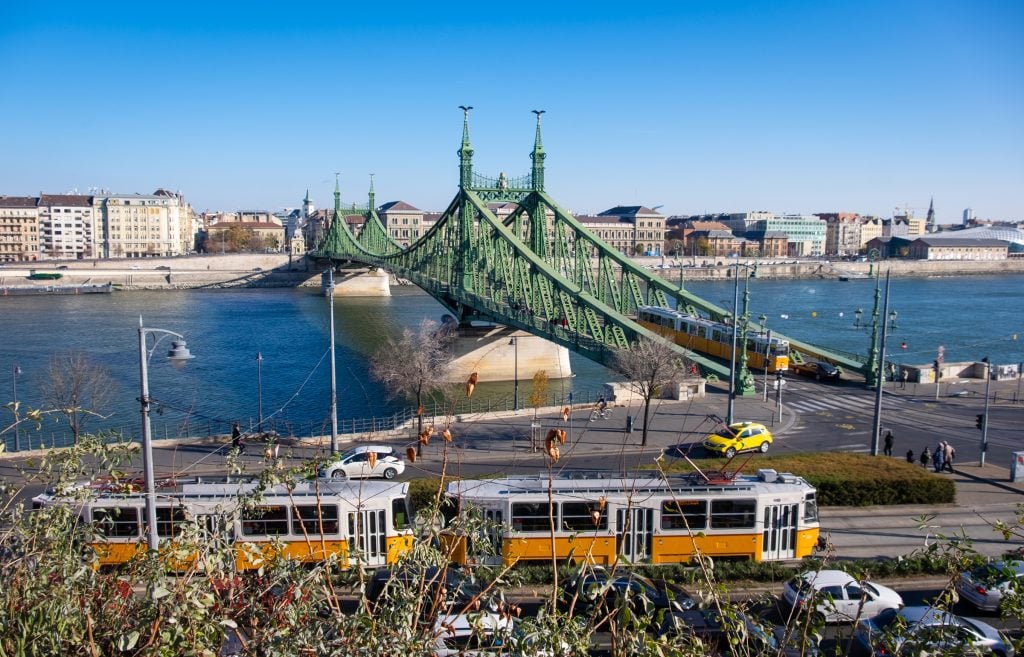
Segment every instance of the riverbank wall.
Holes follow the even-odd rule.
[[[6,264],[0,267],[0,286],[53,286],[56,281],[32,281],[27,278],[33,272],[50,272],[62,274],[59,285],[112,285],[118,289],[210,289],[233,288],[320,287],[320,268],[314,261],[304,258],[291,258],[286,254],[208,254],[173,258],[90,260]],[[812,260],[765,260],[750,258],[639,258],[633,259],[642,267],[672,283],[732,279],[735,263],[757,265],[757,277],[764,279],[852,279],[869,277],[876,271],[890,271],[893,277],[933,277],[987,275],[1024,275],[1024,257],[997,261],[953,261],[885,260],[873,263],[863,262]],[[392,284],[407,284],[392,277]]]

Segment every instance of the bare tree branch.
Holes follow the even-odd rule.
[[[106,368],[92,361],[82,351],[72,351],[55,355],[49,360],[41,387],[45,402],[66,418],[71,428],[75,444],[79,443],[79,438],[88,419],[93,416],[100,416],[109,402],[114,392],[114,383]]]
[[[686,364],[682,356],[673,350],[668,342],[661,340],[653,340],[642,338],[630,348],[616,351],[613,361],[613,366],[626,377],[631,390],[643,399],[644,407],[642,430],[642,445],[647,446],[649,416],[651,400],[657,397],[665,386],[680,378],[686,370]]]

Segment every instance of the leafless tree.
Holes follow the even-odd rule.
[[[44,399],[46,403],[66,418],[71,428],[75,444],[78,444],[83,427],[91,417],[102,416],[114,392],[115,385],[106,368],[90,360],[88,356],[79,351],[71,351],[55,355],[49,360],[41,386]]]
[[[371,375],[385,386],[390,398],[401,396],[414,399],[418,410],[418,435],[423,434],[423,402],[432,395],[445,389],[445,371],[450,365],[453,357],[452,350],[455,334],[453,323],[440,326],[432,320],[423,320],[416,331],[406,328],[399,338],[391,338],[371,358]]]
[[[682,356],[673,350],[667,341],[642,338],[629,349],[623,349],[616,352],[612,365],[627,378],[632,391],[643,399],[644,409],[642,427],[642,445],[646,447],[648,439],[648,428],[651,400],[659,394],[662,388],[680,377],[686,370],[686,364]]]

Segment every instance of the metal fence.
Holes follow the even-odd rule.
[[[514,397],[505,395],[499,396],[492,395],[460,400],[454,406],[438,401],[425,405],[424,415],[428,417],[464,416],[485,413],[514,411]],[[157,440],[199,438],[223,435],[226,441],[231,432],[231,423],[220,421],[163,422],[158,417],[151,420],[152,439]],[[361,435],[393,431],[414,422],[417,415],[415,407],[408,407],[389,415],[360,418],[338,417],[338,433],[346,435]],[[74,442],[72,433],[68,430],[38,429],[25,423],[20,427],[18,446],[23,451],[71,446]],[[330,435],[330,419],[318,422],[291,422],[274,418],[263,422],[263,430],[290,437],[303,438]],[[595,403],[601,394],[600,390],[577,390],[570,393],[551,392],[541,406],[565,406],[571,393],[574,405]],[[111,426],[103,428],[103,434],[109,436],[109,441],[122,440],[141,442],[141,426],[134,424],[126,426]],[[9,452],[17,451],[13,427],[0,438]],[[254,418],[247,421],[246,433],[258,433],[258,421]],[[531,408],[520,396],[520,412]]]

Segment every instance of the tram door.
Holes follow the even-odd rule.
[[[639,508],[619,508],[616,515],[617,541],[618,553],[634,562],[642,562],[649,561],[651,554],[651,547],[653,540],[653,509]]]
[[[499,507],[490,508],[482,507],[480,513],[484,524],[478,531],[474,539],[468,547],[470,553],[469,557],[474,563],[488,565],[501,565],[503,557],[503,537],[505,532],[503,508]]]
[[[797,533],[798,504],[777,504],[765,506],[763,512],[762,560],[791,559],[795,557],[795,545]]]
[[[349,561],[353,564],[360,562],[368,566],[378,566],[386,564],[387,554],[386,529],[386,513],[384,509],[364,510],[347,513]]]

